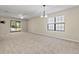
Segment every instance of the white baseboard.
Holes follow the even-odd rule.
[[[79,43],[79,41],[73,40],[74,39],[65,38],[61,38],[52,36],[45,34],[41,33],[37,33],[29,32],[30,33],[38,35],[46,36],[47,37],[60,39],[67,41]]]

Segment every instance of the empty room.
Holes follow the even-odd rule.
[[[0,54],[76,54],[74,53],[78,54],[79,52],[79,6],[77,5],[0,5]]]

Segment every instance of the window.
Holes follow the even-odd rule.
[[[21,21],[19,21],[11,20],[10,23],[10,31],[13,32],[21,31]]]
[[[47,29],[50,31],[64,31],[64,16],[55,16],[57,17],[52,17],[48,19]]]

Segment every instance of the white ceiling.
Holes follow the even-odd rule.
[[[0,5],[0,15],[3,16],[9,16],[19,18],[22,16],[25,18],[23,19],[31,19],[29,18],[34,17],[39,16],[39,18],[42,13],[43,9],[42,10],[42,5]],[[46,5],[46,12],[47,14],[59,11],[69,8],[74,7],[74,5]]]

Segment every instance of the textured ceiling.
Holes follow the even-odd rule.
[[[39,18],[42,13],[43,9],[42,10],[42,5],[0,5],[0,15],[3,16],[9,16],[19,18],[23,16],[25,20],[26,19],[31,19],[29,18],[34,17],[39,16]],[[46,12],[47,14],[59,11],[69,8],[76,7],[73,5],[46,5]]]

